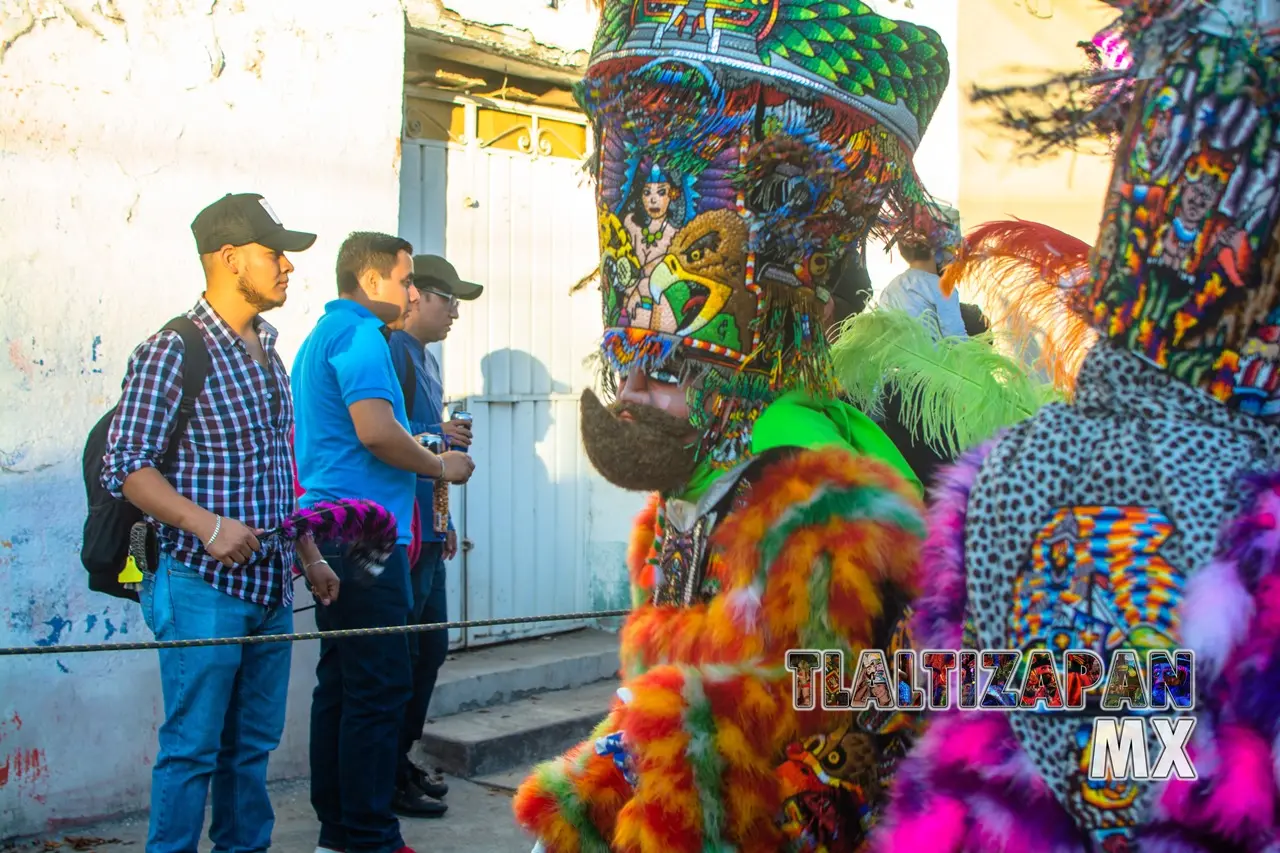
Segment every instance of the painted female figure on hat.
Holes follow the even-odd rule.
[[[675,176],[670,176],[652,160],[640,162],[629,180],[619,189],[622,200],[619,209],[610,213],[621,217],[623,228],[630,240],[634,264],[628,264],[627,269],[635,269],[634,282],[624,289],[623,309],[626,320],[640,327],[652,327],[662,319],[654,317],[654,298],[649,286],[650,278],[667,253],[678,230],[688,219],[689,194]],[[616,287],[620,282],[610,280],[609,284]]]
[[[1004,113],[1015,127],[1052,130],[1041,142],[1070,145],[1102,128],[1116,135],[1115,164],[1089,274],[1066,283],[1071,301],[1099,338],[1083,361],[1070,404],[1053,403],[962,460],[948,475],[933,512],[924,584],[937,592],[917,602],[915,641],[922,647],[1092,651],[1116,674],[1145,678],[1137,707],[1118,712],[1090,693],[1083,711],[1044,708],[1007,714],[942,713],[899,771],[899,790],[874,842],[878,851],[976,853],[994,848],[1067,851],[1258,851],[1273,848],[1280,836],[1280,799],[1274,769],[1280,756],[1280,538],[1280,349],[1276,349],[1280,258],[1280,6],[1271,0],[1110,0],[1121,15],[1097,43],[1127,42],[1128,56],[1108,69],[1060,81],[1073,94],[1091,86],[1101,99],[1064,108],[1039,88],[1030,116],[1023,106]],[[1093,721],[1120,715],[1194,720],[1189,753],[1200,778],[1090,778],[1090,760],[1100,748]],[[1194,672],[1184,676],[1154,662],[1180,648],[1196,653]],[[1148,725],[1150,767],[1158,766],[1162,748]]]
[[[855,850],[879,806],[884,777],[911,734],[901,720],[795,709],[785,655],[788,648],[860,649],[893,647],[923,536],[920,485],[899,452],[872,420],[840,400],[822,320],[835,260],[937,209],[916,180],[911,157],[940,99],[948,74],[945,50],[933,31],[881,17],[863,3],[822,0],[693,0],[666,5],[640,0],[605,0],[601,27],[580,96],[594,129],[604,325],[602,394],[583,392],[582,443],[595,469],[612,484],[651,495],[635,525],[627,558],[634,604],[621,636],[622,690],[595,737],[536,770],[516,794],[516,817],[547,852],[678,853],[720,849],[767,852]]]

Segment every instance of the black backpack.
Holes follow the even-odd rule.
[[[135,523],[143,520],[142,512],[126,500],[117,499],[102,485],[101,478],[108,435],[119,406],[118,402],[90,431],[83,454],[83,465],[88,511],[84,527],[81,560],[89,575],[89,589],[115,597],[137,601],[138,594],[122,585],[117,579],[128,558],[131,531]],[[203,390],[209,367],[209,357],[202,330],[186,315],[174,318],[160,330],[176,331],[182,338],[184,347],[183,368],[183,395],[160,468],[165,475],[173,466],[190,417]]]

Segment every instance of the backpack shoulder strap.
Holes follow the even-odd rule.
[[[194,412],[196,402],[203,390],[210,363],[207,347],[202,330],[185,314],[171,320],[161,329],[176,332],[182,337],[184,347],[183,364],[183,394],[162,464],[162,469],[168,471],[176,460],[177,452],[191,416]]]

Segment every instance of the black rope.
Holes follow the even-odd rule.
[[[0,657],[15,656],[59,655],[109,651],[131,651],[157,649],[259,644],[324,639],[337,639],[360,636],[375,636],[454,629],[616,617],[628,615],[629,610],[611,610],[537,616],[410,625],[273,635],[127,643],[105,643],[58,646],[39,646],[0,648]]]

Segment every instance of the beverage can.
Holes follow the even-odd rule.
[[[441,479],[436,479],[433,486],[433,495],[431,516],[432,520],[432,530],[436,533],[446,533],[449,517],[449,506],[448,483]],[[418,442],[424,447],[436,454],[440,454],[445,451],[446,443],[444,436],[427,433],[417,436]]]
[[[452,414],[452,419],[470,424],[472,423],[472,414],[458,407]],[[468,453],[468,448],[463,447],[459,447],[458,450],[465,453]]]

